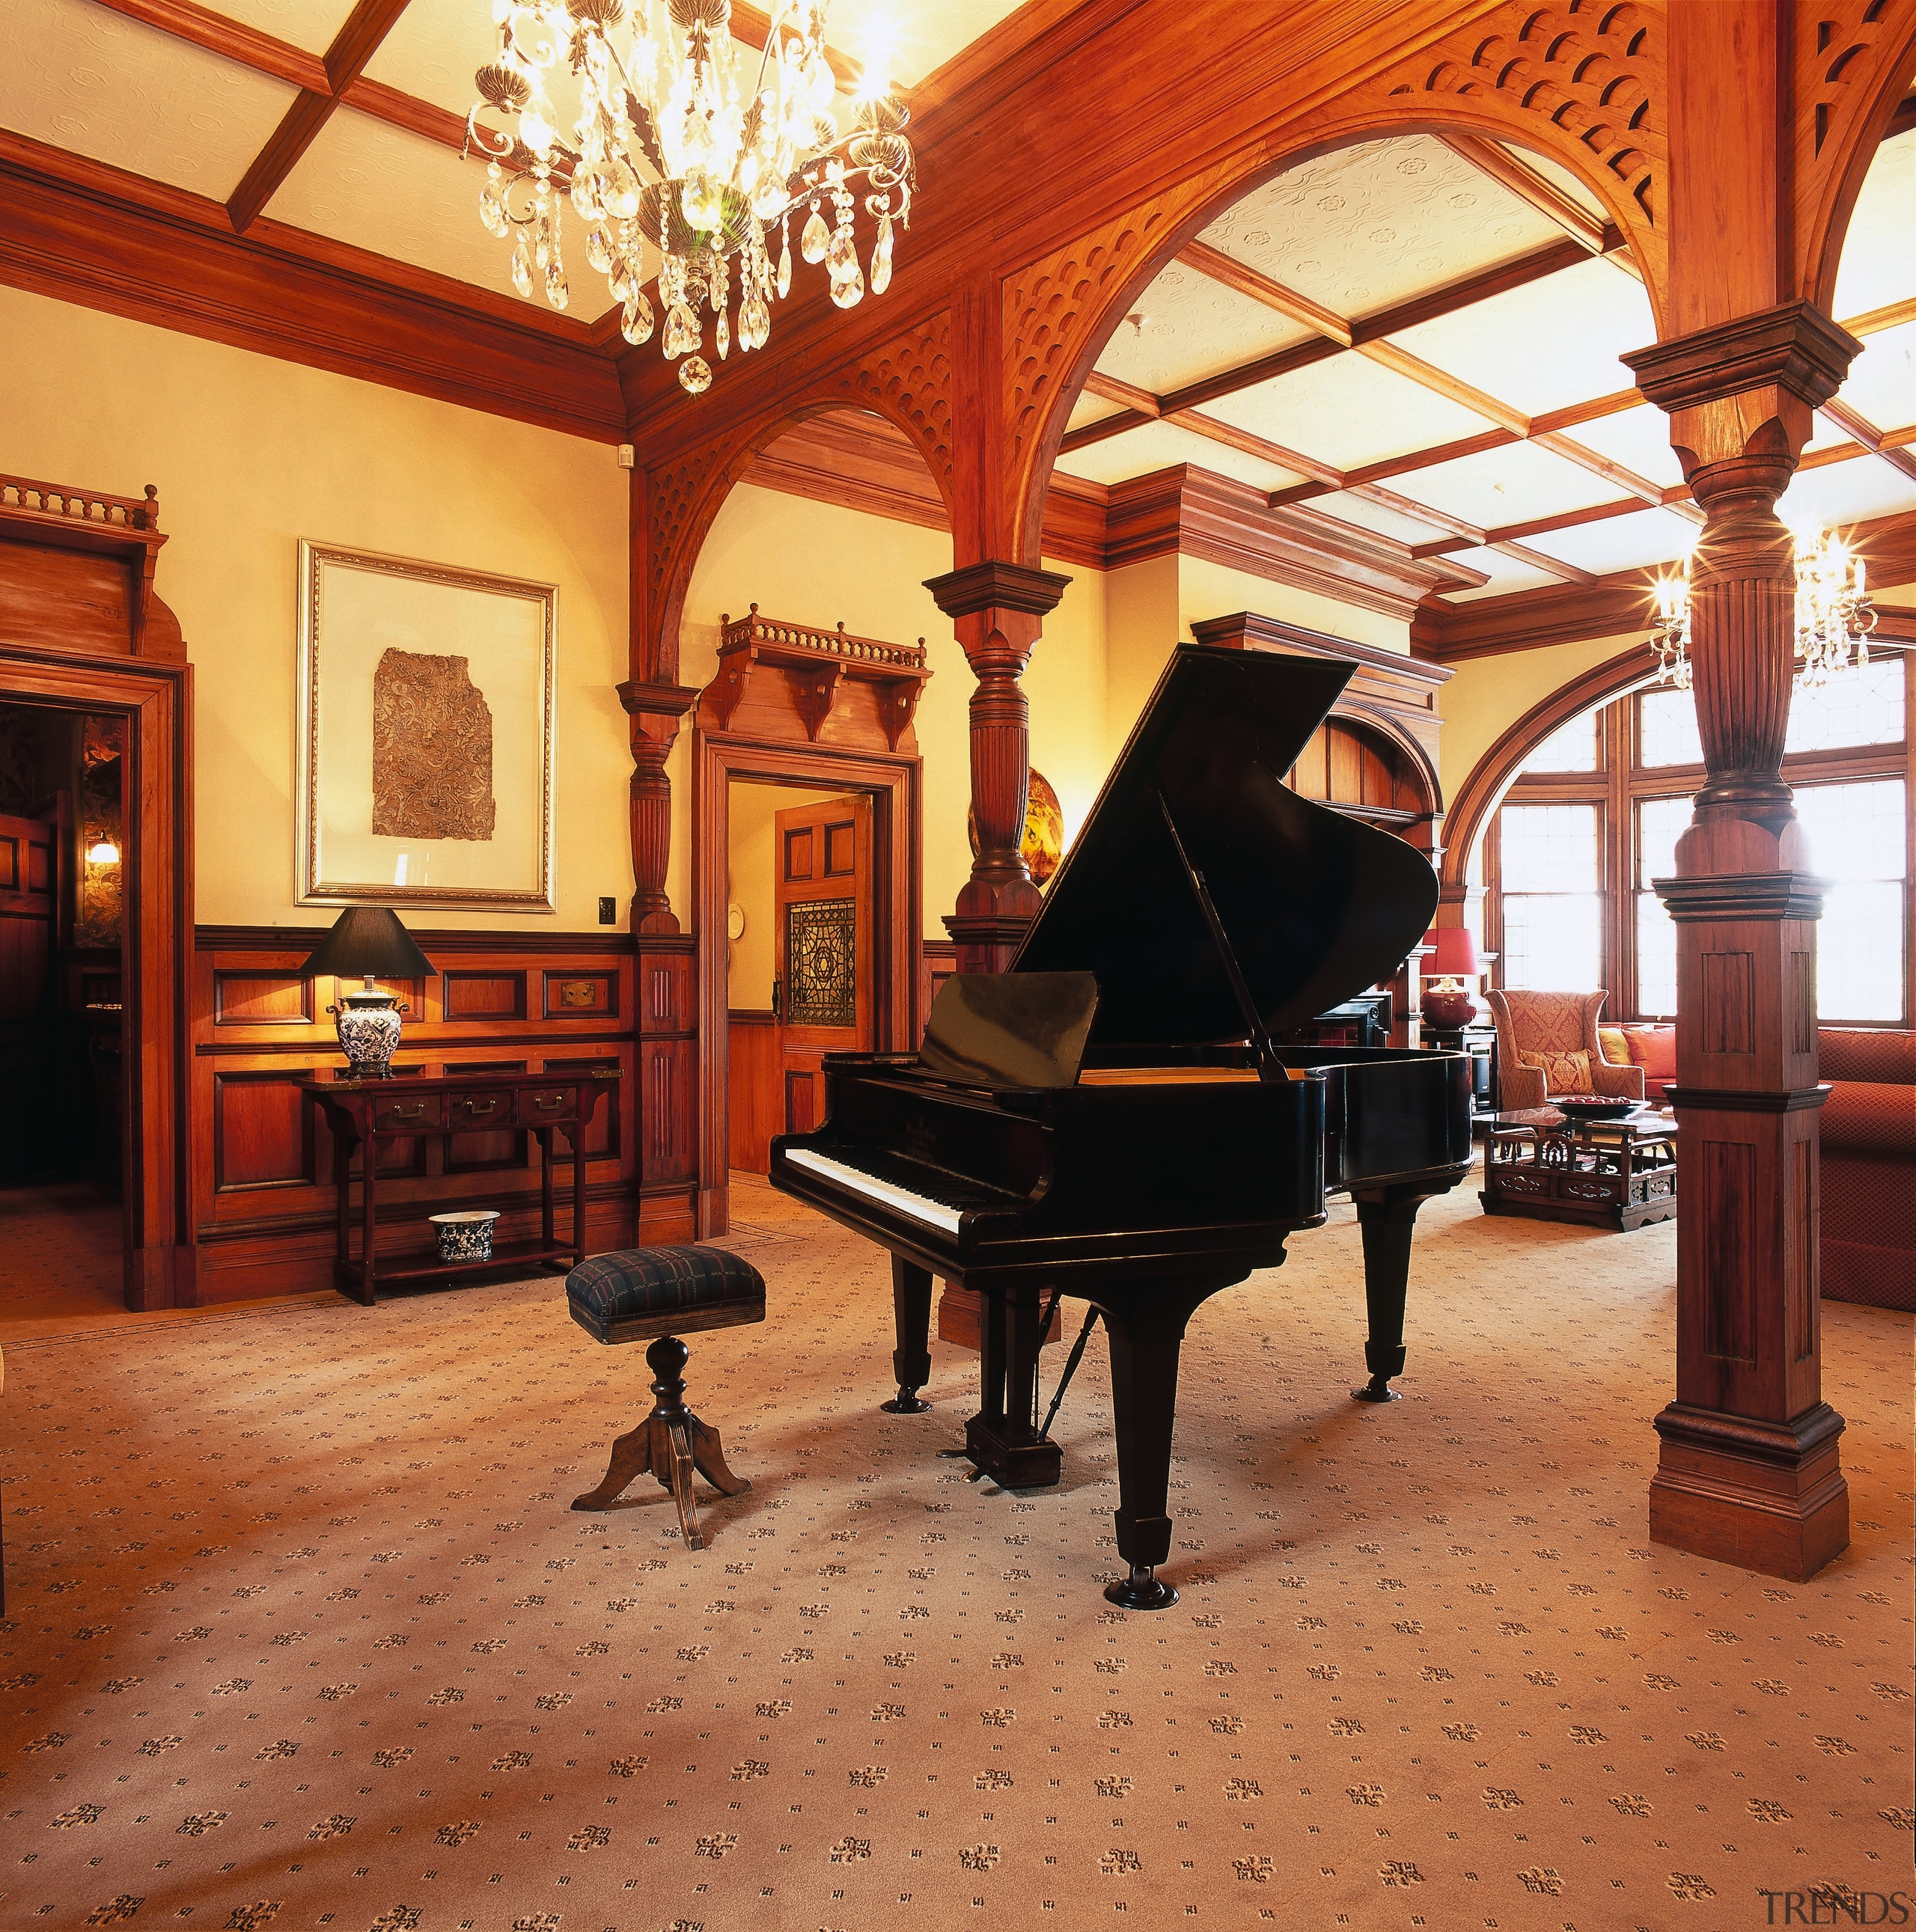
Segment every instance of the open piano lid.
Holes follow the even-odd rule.
[[[1269,1034],[1297,1025],[1394,972],[1429,926],[1440,896],[1437,874],[1423,856],[1398,837],[1296,794],[1281,782],[1353,674],[1353,668],[1320,659],[1179,644],[1071,850],[1053,878],[1012,971],[1090,971],[1100,992],[1091,1042],[1101,1046],[1212,1043],[1246,1037],[1244,1007],[1191,874],[1200,874],[1242,985]]]

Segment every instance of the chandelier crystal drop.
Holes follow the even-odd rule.
[[[827,0],[775,0],[763,52],[731,35],[731,0],[491,0],[500,51],[475,76],[479,97],[467,117],[467,148],[488,161],[479,212],[488,232],[510,242],[512,283],[529,299],[536,284],[557,309],[569,302],[561,214],[568,200],[582,226],[585,260],[623,307],[621,334],[635,345],[653,333],[654,310],[644,286],[656,281],[663,349],[689,394],[710,386],[701,308],[711,311],[718,356],[762,348],[770,337],[771,302],[786,297],[792,278],[791,217],[801,218],[799,251],[808,263],[825,263],[832,302],[845,309],[890,283],[896,226],[908,228],[916,176],[905,107],[892,97],[880,56],[869,59],[843,130],[835,112],[836,80],[824,45]],[[859,200],[873,228],[867,279],[855,222]],[[505,118],[504,130],[480,118],[488,112]],[[777,230],[776,270],[767,238]]]
[[[1799,662],[1794,681],[1799,688],[1817,688],[1836,672],[1869,662],[1868,638],[1875,628],[1878,617],[1866,592],[1865,563],[1839,536],[1810,526],[1794,532],[1794,653]],[[1680,574],[1660,578],[1653,586],[1655,618],[1650,642],[1659,661],[1656,682],[1682,691],[1691,688],[1691,556],[1684,556]]]

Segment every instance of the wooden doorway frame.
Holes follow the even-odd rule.
[[[729,1226],[729,1052],[725,941],[729,850],[729,788],[734,779],[836,793],[860,792],[872,800],[873,1000],[874,1049],[884,1052],[914,1048],[923,1016],[917,1011],[922,965],[922,762],[918,757],[715,734],[695,728],[692,840],[698,1052],[698,1238],[721,1236]]]
[[[122,982],[125,1078],[122,1148],[126,1307],[143,1310],[197,1304],[197,1253],[191,1220],[188,1132],[188,985],[192,940],[191,671],[188,665],[85,656],[0,643],[0,700],[122,716],[127,722],[124,816],[124,913]]]

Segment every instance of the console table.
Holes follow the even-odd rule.
[[[584,1138],[602,1092],[620,1076],[617,1069],[596,1069],[566,1073],[405,1075],[383,1081],[308,1078],[296,1083],[308,1101],[319,1108],[335,1138],[337,1200],[335,1287],[364,1305],[374,1304],[378,1284],[436,1280],[562,1260],[572,1268],[585,1259],[587,1159]],[[392,1142],[500,1129],[515,1128],[533,1132],[542,1146],[541,1237],[536,1243],[496,1244],[491,1260],[449,1262],[437,1259],[381,1270],[378,1263],[377,1207],[379,1148]],[[572,1145],[573,1239],[563,1245],[555,1239],[554,1172],[555,1132],[564,1132]],[[362,1150],[360,1256],[356,1262],[351,1253],[350,1165],[355,1150]]]
[[[1581,1223],[1623,1232],[1674,1217],[1677,1210],[1675,1121],[1647,1109],[1617,1120],[1578,1124],[1552,1106],[1495,1114],[1490,1118],[1481,1199],[1485,1213]]]

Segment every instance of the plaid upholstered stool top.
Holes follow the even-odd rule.
[[[765,1312],[764,1279],[746,1262],[719,1248],[686,1244],[617,1251],[593,1257],[572,1270],[566,1278],[566,1295],[572,1317],[601,1342],[610,1343],[761,1321]]]
[[[718,1432],[685,1407],[683,1372],[689,1354],[680,1334],[760,1322],[765,1317],[765,1283],[755,1268],[725,1250],[695,1244],[618,1251],[593,1257],[570,1272],[565,1286],[572,1318],[602,1343],[652,1339],[645,1358],[653,1374],[654,1406],[644,1420],[614,1442],[606,1476],[596,1490],[574,1500],[575,1510],[610,1508],[636,1476],[648,1471],[673,1494],[686,1542],[694,1549],[704,1546],[690,1482],[695,1468],[720,1494],[731,1497],[749,1490],[751,1484],[726,1467]]]

